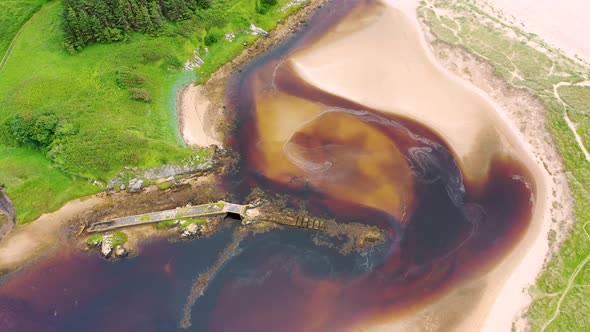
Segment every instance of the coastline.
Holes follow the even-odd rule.
[[[221,146],[220,140],[216,137],[220,134],[214,130],[214,123],[209,113],[212,109],[210,107],[210,100],[203,95],[203,86],[196,86],[192,83],[178,90],[177,105],[177,115],[179,131],[183,139],[187,145],[205,146],[209,146],[213,144]]]
[[[306,19],[329,0],[310,0],[307,4],[291,15],[269,33],[269,38],[260,38],[235,58],[222,66],[215,72],[205,84],[197,86],[192,84],[178,90],[176,101],[177,122],[180,134],[188,145],[192,144],[206,146],[212,144],[217,144],[221,145],[223,132],[227,130],[229,125],[225,118],[225,81],[229,77],[243,65],[281,42],[304,25]],[[77,237],[72,237],[70,232],[66,228],[70,227],[77,217],[106,201],[105,192],[81,198],[68,202],[56,211],[44,214],[37,219],[24,225],[18,225],[3,237],[0,243],[0,268],[1,276],[15,271],[47,255],[55,253],[59,248],[58,241],[69,241],[73,243],[77,242]],[[196,179],[195,184],[202,185],[206,182],[201,179]],[[192,120],[192,126],[185,128],[184,124]],[[189,140],[183,134],[184,129],[188,130]],[[138,241],[134,241],[134,246],[138,245]],[[201,123],[208,124],[203,127]]]
[[[554,178],[560,170],[552,168],[553,176],[544,170],[542,163],[548,157],[541,155],[542,151],[531,142],[533,133],[522,134],[513,114],[509,114],[499,100],[502,96],[489,96],[485,88],[472,81],[476,88],[467,83],[460,70],[449,68],[450,64],[441,64],[441,59],[434,54],[437,50],[424,35],[423,27],[416,17],[416,9],[417,1],[406,0],[399,3],[399,7],[416,24],[424,50],[431,61],[447,74],[451,75],[477,93],[495,108],[497,115],[512,132],[513,136],[525,147],[522,152],[528,155],[536,163],[530,168],[537,183],[537,197],[538,201],[535,205],[535,222],[540,214],[544,216],[542,222],[537,225],[532,225],[518,245],[485,279],[494,279],[494,285],[487,286],[485,293],[470,319],[464,322],[460,330],[498,330],[498,323],[509,328],[515,313],[528,303],[527,295],[522,292],[536,278],[548,250],[546,234],[551,227],[551,198],[549,194],[562,180]],[[294,17],[304,11],[304,7],[271,32],[271,38],[261,38],[234,60],[223,66],[203,85],[196,86],[192,84],[178,91],[178,109],[179,129],[186,143],[203,146],[221,143],[220,136],[223,132],[225,81],[236,69],[266,51],[280,41],[292,31],[289,21],[297,23],[303,16]],[[70,202],[57,212],[43,216],[30,224],[16,228],[12,235],[15,242],[21,232],[28,233],[23,229],[28,229],[40,239],[37,247],[23,261],[30,260],[39,254],[46,248],[51,248],[51,241],[45,241],[45,235],[57,235],[59,228],[76,215],[75,211],[80,211],[101,202],[100,198],[91,195],[91,199],[82,199]],[[11,242],[1,241],[0,246],[0,266],[10,261],[12,256],[5,254],[5,246],[10,247]],[[45,227],[38,226],[40,231],[33,231],[32,226],[41,224]],[[312,1],[310,2],[319,6],[326,1]],[[543,124],[537,129],[546,132]],[[302,15],[310,15],[308,11]]]
[[[276,46],[304,26],[307,19],[326,3],[331,0],[309,0],[304,6],[291,15],[269,32],[267,36],[259,39],[232,60],[218,68],[204,84],[198,85],[192,83],[178,91],[176,108],[179,131],[187,145],[207,146],[211,144],[222,146],[224,133],[233,125],[229,119],[226,107],[226,80],[232,76],[235,72],[239,72],[244,65]]]
[[[74,200],[69,202],[55,212],[43,214],[42,216],[33,222],[23,225],[17,226],[0,241],[0,271],[5,272],[11,272],[19,268],[36,259],[52,253],[59,249],[59,241],[65,241],[66,235],[63,228],[67,225],[68,221],[103,201],[103,197],[99,194],[97,195]]]
[[[535,184],[535,199],[530,225],[516,246],[487,273],[466,282],[423,311],[423,319],[434,318],[433,328],[448,328],[451,323],[454,330],[467,331],[482,330],[487,331],[510,330],[514,318],[530,301],[524,290],[534,282],[543,265],[548,249],[547,233],[552,228],[552,218],[566,218],[570,209],[552,209],[554,201],[568,207],[569,192],[559,156],[551,142],[551,135],[545,127],[545,111],[541,103],[531,97],[540,106],[532,116],[515,112],[516,105],[511,105],[505,92],[525,93],[521,92],[488,90],[449,68],[454,58],[444,65],[436,58],[417,16],[418,0],[386,0],[385,5],[400,13],[385,13],[388,17],[379,17],[351,34],[344,25],[336,27],[334,31],[348,31],[339,38],[325,38],[315,47],[298,52],[291,61],[291,66],[306,82],[332,94],[375,108],[382,109],[414,119],[434,128],[449,142],[465,167],[466,177],[476,179],[486,174],[486,165],[495,153],[507,151],[526,165]],[[405,322],[375,322],[376,330],[407,330],[415,327],[419,313]],[[440,313],[449,311],[449,303],[458,303],[471,313],[467,318],[456,322]],[[478,297],[464,297],[465,288],[478,291]],[[350,46],[365,48],[365,55],[357,55]],[[370,74],[378,71],[382,74],[378,81]],[[339,54],[350,55],[330,63]],[[386,56],[397,51],[396,61]],[[389,40],[382,40],[383,32],[389,32]],[[387,94],[383,87],[396,92]],[[429,94],[428,101],[419,95]],[[433,70],[423,68],[431,65]],[[463,98],[457,103],[457,97]]]
[[[418,1],[401,1],[401,9],[409,16],[413,17],[413,21],[420,32],[421,43],[431,59],[439,68],[471,85],[473,89],[488,102],[493,105],[497,115],[511,131],[520,143],[531,162],[527,163],[535,179],[537,188],[534,216],[531,221],[531,225],[520,242],[505,259],[484,278],[494,281],[488,284],[481,299],[473,311],[471,318],[464,321],[458,330],[507,331],[515,327],[522,330],[523,326],[514,326],[515,321],[532,301],[527,288],[534,284],[544,265],[550,252],[548,234],[555,226],[554,222],[572,219],[573,209],[571,195],[561,158],[554,145],[551,134],[545,124],[547,111],[542,101],[523,90],[514,89],[495,75],[491,65],[458,47],[452,47],[436,40],[429,32],[428,24],[418,19],[417,15]],[[556,208],[556,204],[564,208]]]

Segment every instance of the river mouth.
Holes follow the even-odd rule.
[[[391,14],[387,6],[375,1],[332,1],[313,18],[306,29],[291,40],[249,65],[233,83],[230,98],[235,103],[237,126],[225,142],[241,154],[238,172],[223,181],[227,189],[243,199],[254,188],[259,187],[272,194],[287,195],[291,208],[303,204],[313,215],[376,225],[385,231],[387,241],[368,250],[342,255],[335,249],[316,245],[308,231],[288,228],[245,239],[234,256],[224,265],[192,309],[192,330],[225,331],[340,331],[364,327],[374,321],[401,319],[442,298],[447,292],[491,270],[520,241],[531,221],[536,186],[530,173],[499,134],[484,132],[485,141],[477,140],[481,133],[476,130],[461,133],[470,144],[490,143],[481,149],[456,145],[458,135],[448,131],[448,120],[442,128],[407,115],[413,104],[407,103],[396,113],[371,97],[363,101],[363,90],[345,97],[346,85],[331,90],[317,74],[321,68],[308,60],[324,58],[312,56],[319,43],[340,43],[342,35],[354,35]],[[94,331],[115,330],[167,331],[180,329],[181,311],[195,276],[210,267],[231,236],[235,224],[207,239],[177,244],[162,242],[147,244],[139,257],[110,264],[70,249],[32,266],[4,283],[0,289],[0,327],[21,331]]]

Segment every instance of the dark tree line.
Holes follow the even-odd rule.
[[[190,18],[196,9],[209,7],[212,0],[63,0],[63,27],[65,35],[65,46],[68,51],[73,52],[80,50],[85,46],[92,43],[108,43],[121,40],[128,34],[135,31],[154,34],[163,27],[165,20],[176,21]]]

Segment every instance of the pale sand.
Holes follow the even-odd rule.
[[[35,221],[25,225],[15,227],[12,231],[4,237],[0,243],[0,269],[5,270],[10,270],[23,265],[42,254],[47,254],[55,250],[59,249],[61,240],[60,231],[62,226],[64,226],[64,222],[89,209],[103,199],[97,197],[79,199],[69,202],[56,212],[45,214]]]
[[[531,33],[535,33],[552,45],[560,49],[566,54],[572,57],[577,55],[586,62],[590,64],[590,40],[588,22],[588,13],[590,13],[590,1],[584,0],[485,0],[493,7],[499,9],[506,15],[513,17],[524,25],[523,30]]]
[[[484,173],[492,155],[501,150],[516,156],[527,165],[535,180],[537,191],[532,223],[523,239],[505,259],[487,275],[451,293],[424,312],[430,312],[436,307],[438,312],[431,322],[422,321],[418,327],[411,318],[406,322],[378,323],[375,330],[435,330],[451,323],[443,322],[445,314],[453,312],[451,303],[465,302],[460,307],[474,309],[459,313],[462,320],[455,321],[453,330],[466,331],[509,331],[514,317],[529,300],[522,292],[523,288],[533,282],[542,265],[547,249],[546,233],[550,225],[550,198],[551,178],[531,154],[532,149],[503,110],[487,95],[443,68],[430,52],[416,17],[417,0],[388,0],[389,7],[383,15],[366,22],[363,27],[353,31],[341,25],[327,38],[320,40],[318,44],[294,54],[291,63],[298,73],[311,84],[337,95],[352,99],[363,104],[413,118],[432,127],[448,141],[459,157],[468,177],[476,178]],[[480,301],[473,303],[473,297],[464,296],[465,292],[475,292],[484,285]]]
[[[183,138],[188,145],[195,145],[205,147],[213,144],[221,146],[221,143],[216,139],[213,127],[207,113],[210,105],[210,100],[203,95],[201,86],[197,86],[191,84],[180,91],[179,95],[177,109],[178,107],[179,126]]]

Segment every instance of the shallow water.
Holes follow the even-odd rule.
[[[247,237],[240,245],[238,253],[225,264],[192,309],[192,331],[333,331],[362,326],[367,322],[409,314],[433,301],[463,282],[488,271],[519,242],[530,221],[534,186],[527,170],[510,155],[498,154],[490,165],[488,177],[473,183],[467,181],[452,149],[433,128],[323,92],[300,79],[286,60],[293,51],[307,46],[347,15],[359,15],[359,28],[366,18],[362,13],[379,13],[379,7],[374,2],[334,1],[318,13],[306,29],[278,48],[250,64],[232,84],[230,97],[235,103],[237,128],[225,142],[241,153],[239,173],[224,180],[225,187],[243,199],[253,187],[260,187],[274,194],[287,194],[293,208],[302,204],[313,214],[342,221],[357,221],[379,226],[388,234],[386,242],[368,251],[341,256],[335,248],[319,247],[313,243],[310,232],[293,228]],[[139,257],[112,263],[69,249],[39,262],[5,280],[0,287],[0,331],[176,331],[193,280],[216,260],[219,253],[230,241],[233,225],[209,238],[185,243],[156,242],[146,245]]]

